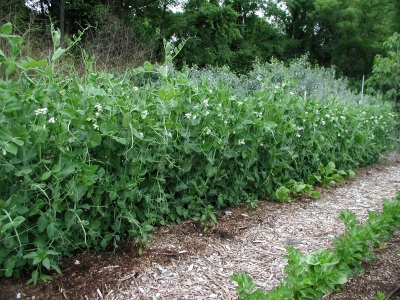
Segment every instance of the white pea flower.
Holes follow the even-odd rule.
[[[186,113],[185,115],[189,120],[191,118],[192,114],[190,113]]]
[[[51,124],[55,123],[55,119],[56,118],[52,117],[47,121]]]
[[[146,118],[148,114],[148,110],[145,110],[141,112],[141,118],[144,119]]]
[[[209,111],[205,111],[205,116],[209,115],[210,112]]]
[[[193,115],[192,119],[195,120],[197,117],[197,115]]]
[[[95,115],[97,119],[101,114],[99,113],[101,112],[96,112]]]
[[[323,119],[321,123],[323,124],[321,125],[323,125],[327,124],[326,123]]]
[[[328,114],[324,115],[328,118],[330,118],[330,115]]]
[[[292,91],[288,93],[291,95],[295,95],[294,94]]]
[[[138,91],[139,89],[139,88],[135,86],[136,87],[133,87],[134,92],[135,91]]]
[[[243,102],[239,101],[236,103],[240,106],[243,105]]]
[[[144,135],[141,131],[139,134],[140,138],[143,138],[144,136]]]
[[[301,135],[300,134],[296,134],[297,137],[301,137]]]
[[[208,136],[211,132],[211,130],[209,129],[207,129],[206,133]]]
[[[103,110],[102,109],[102,105],[98,103],[95,105],[95,108],[99,111]]]
[[[209,89],[211,90],[208,90],[209,93],[213,93],[213,90]]]
[[[6,151],[3,147],[2,152],[3,153],[1,154],[6,155]]]
[[[256,78],[256,80],[261,81],[262,81],[262,78],[259,74]]]
[[[238,145],[244,145],[245,143],[244,139],[240,139],[238,142]]]
[[[226,119],[224,122],[225,125],[229,123],[228,122]]]
[[[346,120],[346,117],[344,116],[340,116],[341,119]]]
[[[209,106],[208,101],[210,100],[206,99],[204,101],[203,99],[203,103],[207,108]]]
[[[97,129],[98,131],[99,127],[97,124],[93,123],[93,127],[96,131]]]
[[[34,111],[36,115],[40,115],[40,114],[44,115],[46,114],[48,109],[46,108],[41,108],[37,109]]]
[[[338,137],[342,136],[340,135],[342,134],[338,133]]]

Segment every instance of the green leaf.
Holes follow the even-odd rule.
[[[218,171],[218,168],[217,167],[213,167],[212,164],[207,164],[205,168],[207,178],[208,177],[212,177],[216,175]]]
[[[52,250],[47,250],[46,253],[46,255],[60,255],[60,252],[59,252]]]
[[[100,126],[100,130],[103,134],[108,135],[110,135],[118,132],[118,125],[111,121],[105,121],[107,122],[103,122]]]
[[[7,35],[11,35],[12,31],[12,24],[9,22],[1,26],[1,30],[2,34]]]
[[[51,176],[52,172],[46,172],[42,174],[41,179],[41,180],[45,181],[46,180]]]
[[[288,201],[290,199],[289,196],[290,190],[284,186],[280,186],[276,191],[276,196],[278,200],[283,201]]]
[[[70,228],[72,225],[76,224],[76,215],[75,213],[71,211],[67,211],[65,215],[65,221],[67,228]]]
[[[73,164],[69,164],[71,165],[64,166],[64,167],[60,172],[58,175],[59,180],[60,179],[64,178],[73,173],[74,173],[75,169],[75,165]]]
[[[53,55],[51,60],[52,62],[53,63],[60,59],[62,55],[66,52],[66,49],[60,48],[58,48]]]
[[[22,110],[22,103],[17,101],[7,101],[5,108],[2,110],[7,113],[18,111]]]
[[[15,228],[19,227],[19,225],[21,225],[25,220],[26,219],[22,216],[18,216],[14,219],[13,219],[12,223]]]
[[[9,259],[5,264],[6,271],[5,272],[5,276],[8,277],[12,276],[14,267],[15,267],[16,261],[13,259]]]
[[[355,177],[355,172],[353,170],[349,170],[348,169],[347,174],[350,179],[354,179]]]
[[[101,134],[97,132],[93,132],[91,137],[90,138],[88,142],[89,144],[89,148],[93,148],[98,146],[101,145],[102,139],[102,138]]]
[[[318,191],[312,191],[308,194],[310,194],[310,196],[316,199],[318,199],[322,196],[321,195]]]
[[[43,259],[42,263],[44,267],[48,270],[50,270],[51,265],[50,262],[49,258],[47,257]]]
[[[46,228],[48,224],[48,220],[46,216],[42,215],[41,215],[38,220],[38,228],[39,232],[43,232]]]
[[[123,122],[122,122],[124,127],[129,127],[129,126],[133,120],[133,118],[132,113],[126,113],[123,117]]]
[[[159,91],[159,96],[162,101],[165,101],[173,99],[175,96],[175,91],[173,90],[165,91],[167,90],[161,89]]]
[[[277,123],[270,121],[268,121],[264,123],[264,128],[268,129],[269,130],[270,130],[277,127],[278,125]]]
[[[53,238],[57,236],[58,234],[57,229],[54,224],[53,225],[52,223],[47,226],[47,234],[49,238]]]
[[[125,145],[127,144],[127,140],[124,138],[117,137],[113,136],[110,136],[111,138],[121,144]]]
[[[176,186],[175,191],[179,192],[188,188],[188,186],[183,182],[181,182]]]
[[[36,252],[30,252],[26,254],[22,257],[28,259],[33,259],[37,257],[38,257],[38,253]]]
[[[21,173],[25,175],[27,175],[31,173],[32,171],[32,169],[31,168],[27,166],[23,166],[21,169]]]
[[[53,262],[51,262],[51,266],[55,271],[56,269],[57,273],[62,274],[60,267],[55,263]]]
[[[4,150],[15,155],[18,153],[18,146],[16,144],[12,143],[8,143],[4,145]]]
[[[336,168],[335,164],[333,163],[335,162],[330,161],[326,167],[325,169],[326,173],[326,175],[329,175],[335,172]]]
[[[60,172],[61,170],[61,166],[59,165],[55,165],[51,168],[51,172]]]
[[[151,65],[152,64],[147,61],[145,61],[144,66],[145,70],[147,71],[151,71],[155,68]]]
[[[15,69],[16,65],[15,64],[10,62],[6,69],[6,75],[8,76],[12,74]]]
[[[53,280],[53,279],[50,275],[42,274],[41,274],[39,279],[40,279],[41,282],[45,282]]]
[[[33,271],[31,275],[31,277],[27,282],[27,284],[29,284],[33,282],[35,284],[37,283],[38,277],[38,271],[37,269]]]

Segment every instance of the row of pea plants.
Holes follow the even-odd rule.
[[[12,35],[12,24],[6,24],[1,27],[0,37],[9,40],[9,49],[0,52],[0,65],[3,76],[0,80],[0,240],[0,276],[20,276],[24,270],[33,270],[31,281],[36,282],[51,279],[44,269],[61,271],[57,264],[60,258],[82,248],[101,250],[111,246],[117,247],[120,240],[131,236],[141,246],[147,243],[154,226],[191,218],[202,222],[206,226],[216,222],[217,209],[245,202],[254,205],[259,198],[289,201],[292,194],[306,192],[314,195],[310,183],[329,184],[351,174],[353,169],[376,161],[380,153],[391,149],[391,135],[394,119],[387,104],[371,105],[350,104],[338,98],[323,102],[303,98],[282,87],[256,90],[253,95],[238,99],[221,80],[217,87],[206,78],[194,81],[184,72],[171,70],[172,53],[166,46],[166,64],[156,67],[148,63],[121,76],[94,70],[94,60],[82,51],[87,73],[81,76],[61,72],[63,53],[79,41],[79,36],[69,40],[67,49],[59,49],[60,36],[58,31],[53,30],[54,53],[49,61],[20,56],[22,37]],[[144,74],[158,78],[158,82],[136,83]]]
[[[339,218],[345,222],[345,234],[334,240],[332,245],[335,250],[331,251],[323,248],[304,255],[293,247],[286,247],[288,254],[284,257],[289,261],[284,269],[287,276],[277,287],[266,293],[260,289],[256,290],[252,278],[245,273],[236,273],[230,278],[239,284],[237,288],[240,299],[275,300],[322,299],[323,296],[341,288],[348,280],[356,274],[362,274],[363,270],[360,263],[371,261],[377,257],[371,249],[379,247],[392,236],[394,231],[400,227],[400,190],[394,201],[383,200],[383,212],[369,212],[369,220],[362,225],[358,224],[355,214],[347,210],[342,212]],[[378,297],[382,298],[382,294],[378,293]]]

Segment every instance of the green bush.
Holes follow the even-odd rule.
[[[20,57],[21,38],[11,35],[11,23],[1,27],[1,37],[8,40],[13,50],[10,58],[0,52],[0,65],[5,75],[0,81],[0,228],[0,276],[19,276],[24,269],[33,270],[32,282],[49,280],[42,268],[59,270],[56,261],[63,255],[68,255],[81,248],[106,249],[110,244],[115,247],[122,238],[133,237],[141,246],[147,242],[153,226],[192,218],[201,221],[205,226],[216,221],[215,209],[272,197],[281,186],[287,186],[295,193],[302,191],[309,192],[308,179],[333,163],[337,170],[350,170],[376,161],[380,153],[391,149],[392,143],[390,139],[394,122],[389,105],[382,103],[374,105],[358,104],[333,97],[322,102],[311,98],[305,99],[265,80],[264,85],[272,88],[257,90],[243,97],[234,94],[229,82],[218,80],[218,85],[204,77],[193,79],[189,70],[179,72],[171,69],[170,58],[163,66],[155,67],[148,63],[121,76],[93,71],[93,59],[84,54],[87,73],[80,77],[70,73],[67,77],[60,70],[60,60],[67,49],[59,49],[59,33],[53,30],[54,52],[50,62]],[[77,37],[68,43],[69,48],[79,41]],[[142,83],[139,87],[134,85],[140,78]]]

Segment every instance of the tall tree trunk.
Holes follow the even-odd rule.
[[[61,0],[60,5],[60,41],[60,47],[63,48],[64,48],[64,44],[65,28],[65,0]]]

